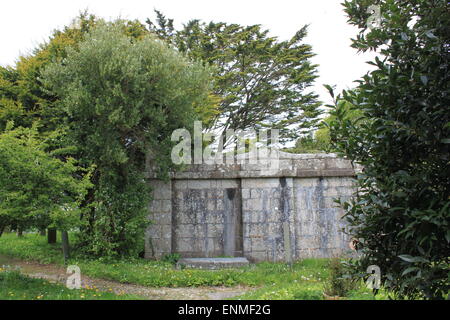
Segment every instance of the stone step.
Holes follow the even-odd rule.
[[[207,269],[212,270],[228,268],[238,268],[243,267],[249,265],[249,261],[244,257],[232,257],[228,258],[184,258],[180,259],[177,263],[177,268],[184,268]]]

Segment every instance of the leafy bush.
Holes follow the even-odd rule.
[[[329,262],[328,266],[330,274],[328,278],[324,287],[324,293],[329,296],[336,296],[343,297],[347,296],[350,291],[356,289],[356,284],[348,276],[348,272],[343,264],[339,258],[332,258]]]
[[[295,147],[285,150],[286,152],[297,153],[315,153],[332,152],[336,151],[333,147],[331,142],[330,129],[330,123],[334,123],[336,117],[332,114],[330,114],[319,123],[319,128],[313,132],[309,135],[299,138],[296,142]],[[345,117],[351,120],[355,120],[361,117],[362,113],[348,102],[344,100],[341,100],[337,102],[340,104],[340,108],[345,111]],[[332,87],[328,85],[324,86],[332,93]]]
[[[177,253],[171,253],[173,254],[168,254],[164,256],[163,256],[161,260],[165,262],[169,263],[173,265],[175,265],[181,257],[181,255]]]
[[[450,77],[449,51],[450,35],[450,13],[447,0],[383,1],[351,0],[344,3],[350,23],[362,29],[352,44],[361,51],[380,49],[384,59],[376,58],[372,64],[377,68],[360,80],[357,90],[344,92],[335,99],[334,121],[331,125],[331,137],[335,148],[347,157],[363,166],[364,170],[358,177],[358,191],[351,201],[342,203],[352,235],[359,240],[360,259],[355,261],[355,271],[364,273],[369,264],[380,266],[382,285],[391,293],[400,298],[446,299],[450,288],[450,198]],[[382,16],[380,28],[367,30],[368,10],[370,5],[379,5]],[[347,111],[338,102],[342,99],[362,112],[363,120],[346,117]]]
[[[12,123],[9,123],[4,132],[0,132],[0,235],[5,227],[10,226],[22,231],[32,227],[39,228],[54,227],[65,231],[78,224],[80,211],[79,205],[91,185],[89,181],[89,176],[83,168],[77,166],[73,158],[58,159],[46,151],[47,146],[44,140],[38,137],[37,127],[12,129]]]

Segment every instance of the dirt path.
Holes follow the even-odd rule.
[[[169,288],[165,287],[157,288],[148,287],[132,284],[121,283],[113,281],[93,278],[83,275],[81,275],[82,288],[93,288],[102,291],[110,291],[119,294],[134,294],[142,296],[150,300],[220,300],[229,298],[240,295],[248,291],[250,288],[241,286],[233,287],[205,287]],[[7,257],[0,255],[0,266],[6,265],[12,268],[17,268],[23,273],[31,277],[45,279],[51,282],[65,284],[68,276],[65,269],[60,266],[54,265],[45,265],[34,262],[24,261]]]

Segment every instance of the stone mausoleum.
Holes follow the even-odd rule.
[[[153,199],[149,207],[151,223],[146,232],[146,243],[145,254],[146,258],[158,258],[171,253],[179,253],[183,258],[212,257],[244,257],[253,262],[264,261],[291,261],[304,258],[337,256],[349,250],[349,237],[341,230],[346,226],[341,218],[343,211],[336,207],[335,198],[348,199],[354,191],[355,170],[350,161],[338,157],[334,154],[292,154],[280,152],[277,168],[268,170],[267,164],[236,163],[232,164],[211,164],[191,165],[184,170],[171,174],[171,179],[167,182],[155,179],[152,173],[148,171],[148,179],[153,188]]]

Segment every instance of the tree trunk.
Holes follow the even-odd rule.
[[[17,235],[18,237],[22,237],[23,236],[23,232],[22,229],[18,229],[17,231]]]
[[[48,238],[48,242],[49,244],[53,244],[56,243],[57,233],[55,228],[50,228],[49,227],[47,236]]]
[[[4,231],[5,227],[3,226],[1,226],[0,229],[0,237],[1,237]]]
[[[66,231],[61,231],[62,247],[64,258],[64,265],[70,257],[70,252],[69,239],[68,232]]]
[[[46,229],[44,228],[45,229],[41,229],[40,232],[40,236],[45,236],[46,234]]]

